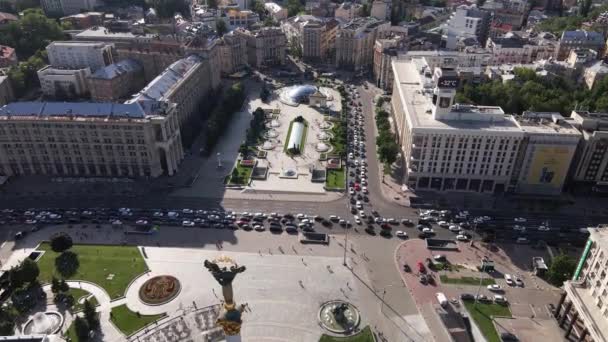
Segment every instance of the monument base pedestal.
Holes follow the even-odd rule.
[[[236,335],[226,336],[226,342],[241,342],[241,338],[240,334],[238,335]]]

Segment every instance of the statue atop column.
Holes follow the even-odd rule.
[[[218,318],[217,322],[223,329],[228,341],[240,341],[240,330],[242,322],[241,315],[245,307],[241,304],[237,310],[235,302],[234,304],[232,283],[237,274],[244,272],[247,268],[244,266],[240,266],[232,259],[226,256],[222,256],[211,261],[205,259],[204,265],[216,280],[222,287],[222,292],[224,300],[222,312]]]

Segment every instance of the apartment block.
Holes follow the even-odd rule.
[[[179,60],[171,65],[131,99],[125,103],[130,104],[137,103],[143,108],[145,113],[149,111],[153,112],[159,102],[174,103],[178,105],[176,115],[178,120],[179,126],[182,131],[187,130],[188,122],[193,119],[195,115],[199,115],[198,109],[201,102],[212,88],[210,74],[210,64],[197,55],[192,55]]]
[[[303,60],[313,62],[326,61],[333,58],[335,47],[335,41],[338,28],[338,21],[332,18],[317,17],[309,15],[301,15],[290,18],[283,23],[281,27],[286,36],[290,49],[295,48],[299,50]]]
[[[361,14],[363,7],[361,4],[350,2],[342,2],[335,12],[335,18],[339,19],[345,22],[348,22],[356,18],[361,16]]]
[[[391,18],[392,4],[392,0],[374,0],[371,5],[371,9],[370,16],[380,21],[390,20]]]
[[[578,30],[574,31],[564,31],[560,37],[555,57],[559,60],[563,60],[567,58],[571,50],[580,49],[590,49],[596,51],[601,56],[605,49],[605,40],[602,33],[591,31]]]
[[[139,91],[145,86],[144,73],[143,68],[140,63],[132,59],[126,59],[100,69],[88,77],[89,86],[92,100],[100,102],[111,102],[123,99]]]
[[[563,286],[564,291],[553,313],[560,327],[565,329],[564,339],[585,342],[600,342],[608,340],[608,308],[606,304],[608,300],[608,246],[608,233],[605,227],[587,228],[590,234],[572,280],[566,281]]]
[[[269,14],[276,22],[280,22],[288,18],[288,13],[287,9],[274,2],[265,2],[264,7]]]
[[[375,41],[383,31],[388,31],[391,22],[383,21],[370,17],[365,18],[357,18],[342,26],[338,30],[335,43],[336,49],[336,66],[339,68],[358,71],[372,68],[373,63],[374,49]]]
[[[113,63],[113,44],[102,43],[98,42],[64,41],[57,41],[50,44],[46,47],[50,64],[55,68],[80,69],[89,67],[93,72],[108,65]]]
[[[287,44],[287,40],[285,34],[280,28],[272,27],[266,27],[253,31],[238,29],[234,31],[235,36],[240,37],[246,42],[247,57],[249,65],[256,68],[275,65],[282,65],[285,63]]]
[[[395,35],[384,38],[376,39],[374,46],[373,65],[373,75],[376,86],[390,93],[392,90],[393,83],[392,60],[396,58],[401,50],[403,51],[405,41],[405,37],[401,35]]]
[[[510,32],[503,37],[497,38],[489,38],[486,47],[492,51],[493,59],[493,64],[528,64],[543,59],[549,59],[553,57],[557,50],[557,42],[552,34],[546,33],[536,34],[532,36],[525,34],[521,34]]]
[[[479,9],[474,5],[460,5],[454,12],[442,27],[442,47],[451,50],[455,50],[460,41],[471,38],[476,40],[479,46],[485,46],[489,32],[491,16],[489,12]]]
[[[89,89],[88,78],[91,74],[90,68],[74,69],[62,69],[54,68],[50,66],[46,66],[39,70],[37,73],[40,83],[42,92],[46,97],[58,100],[72,99],[83,96],[89,93]]]
[[[14,102],[0,108],[0,174],[7,176],[16,175],[106,176],[125,177],[157,177],[164,174],[171,175],[177,171],[179,162],[183,159],[180,132],[174,105],[160,104],[152,111],[146,112],[137,104],[42,102]]]
[[[80,13],[67,16],[60,18],[60,23],[69,23],[73,29],[87,29],[94,26],[101,26],[103,23],[103,12],[87,12],[85,13]]]
[[[220,56],[221,73],[225,76],[232,74],[244,68],[248,64],[247,51],[247,40],[243,35],[235,34],[235,30],[225,35],[218,41],[218,52]]]
[[[575,170],[573,174],[573,179],[575,182],[584,183],[594,187],[593,191],[605,191],[605,186],[608,182],[608,113],[600,113],[574,110],[570,115],[574,125],[579,129],[582,134],[582,138],[575,166]]]

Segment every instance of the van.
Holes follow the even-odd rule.
[[[439,292],[435,294],[437,295],[436,296],[438,301],[441,306],[445,308],[448,304],[448,302],[447,298],[444,293]]]

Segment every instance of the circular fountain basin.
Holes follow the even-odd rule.
[[[37,335],[41,334],[43,335],[56,334],[61,328],[63,324],[64,320],[63,316],[59,312],[53,311],[49,311],[45,312],[39,312],[34,315],[25,325],[23,332],[24,335]]]

